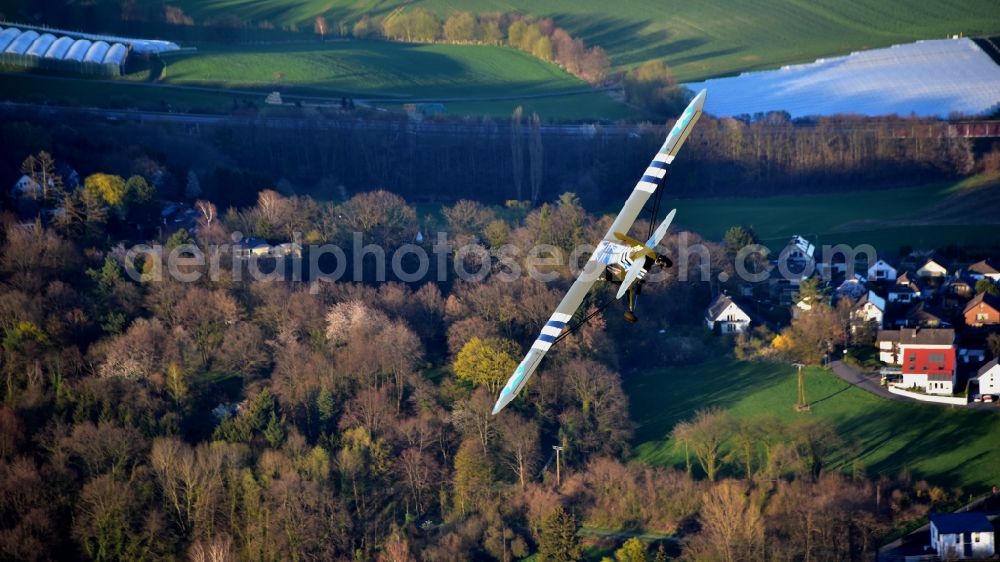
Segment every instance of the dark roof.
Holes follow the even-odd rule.
[[[990,370],[998,365],[998,358],[996,358],[982,366],[977,372],[977,376],[981,376],[985,374]]]
[[[947,322],[943,313],[932,309],[923,302],[919,302],[911,307],[906,314],[906,320],[920,323],[933,322],[941,323]]]
[[[956,332],[952,329],[926,328],[901,328],[899,331],[899,342],[902,344],[927,345],[951,345],[954,341]]]
[[[251,237],[247,237],[234,244],[239,247],[253,248],[270,245],[264,240],[259,238]]]
[[[993,532],[994,530],[992,525],[983,513],[976,512],[932,514],[930,515],[931,525],[936,527],[939,533],[946,534],[953,534],[967,532]]]
[[[870,302],[884,312],[886,305],[886,301],[872,291],[868,291],[860,297],[854,305],[852,309],[860,309],[866,304]],[[873,296],[875,299],[873,302],[872,298]]]
[[[964,310],[966,312],[982,303],[1000,312],[1000,297],[998,297],[988,293],[979,293],[968,302]]]
[[[876,340],[880,342],[885,341],[899,342],[900,338],[899,334],[899,330],[879,330],[877,334]]]
[[[713,319],[717,318],[729,305],[735,303],[727,294],[720,294],[709,307],[707,311],[707,317]]]
[[[903,272],[902,274],[897,276],[896,282],[894,287],[890,288],[890,291],[897,288],[897,292],[902,292],[901,286],[909,289],[913,292],[919,291],[919,285],[910,278],[910,272]]]
[[[999,266],[995,265],[992,260],[988,258],[975,263],[968,267],[969,272],[975,273],[983,275],[1000,273]]]

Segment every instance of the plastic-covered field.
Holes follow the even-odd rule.
[[[23,32],[19,35],[5,48],[5,53],[20,55],[18,54],[24,54],[34,41],[39,37],[38,33],[32,30]]]
[[[29,69],[40,68],[57,71],[66,71],[103,76],[117,76],[121,74],[123,66],[131,51],[130,43],[122,42],[108,42],[96,36],[89,38],[82,38],[72,35],[57,35],[46,32],[40,33],[32,29],[24,30],[14,27],[0,28],[0,62]]]
[[[786,111],[793,117],[820,116],[842,114],[919,116],[984,115],[1000,106],[1000,67],[972,39],[929,40],[854,53],[841,57],[820,59],[812,63],[786,66],[778,70],[746,73],[734,77],[714,79],[685,85],[695,92],[706,87],[709,93],[704,111],[717,116],[734,116],[772,111]]]

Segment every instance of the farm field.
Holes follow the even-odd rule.
[[[419,45],[374,41],[353,41],[243,47],[205,47],[195,55],[168,59],[162,85],[213,88],[220,92],[201,92],[162,88],[147,84],[148,71],[139,71],[114,81],[75,80],[0,73],[3,98],[16,100],[53,99],[84,105],[106,105],[110,98],[128,98],[128,106],[159,110],[164,102],[183,110],[225,111],[231,107],[233,97],[225,90],[249,90],[265,94],[276,89],[287,95],[304,95],[338,100],[342,96],[371,100],[382,99],[373,105],[399,111],[401,105],[392,99],[443,99],[449,116],[480,115],[507,117],[518,104],[548,119],[573,120],[594,118],[617,119],[631,116],[631,108],[600,92],[590,91],[590,86],[555,66],[510,48],[487,46]]]
[[[269,90],[325,96],[348,96],[364,98],[477,98],[555,93],[588,89],[588,85],[550,64],[513,49],[491,46],[423,45],[376,41],[347,41],[338,42],[242,47],[204,47],[195,55],[168,60],[164,82],[171,84]]]
[[[198,22],[214,17],[233,16],[258,22],[264,20],[278,26],[296,25],[301,29],[310,30],[315,16],[323,14],[330,22],[354,21],[365,13],[381,17],[402,5],[426,7],[443,17],[458,9],[481,13],[518,11],[538,16],[552,17],[570,32],[606,49],[616,67],[624,67],[652,59],[664,59],[682,82],[753,69],[770,68],[792,62],[805,62],[821,57],[918,39],[939,38],[960,33],[971,36],[1000,32],[997,4],[992,0],[961,0],[945,3],[932,3],[919,0],[859,0],[847,3],[836,0],[762,0],[750,3],[731,0],[696,2],[682,0],[618,2],[612,5],[596,0],[553,0],[541,3],[524,0],[417,0],[412,2],[363,0],[359,2],[317,0],[260,2],[252,0],[173,1]],[[10,14],[26,0],[3,0],[0,4]],[[153,0],[140,0],[141,5]]]
[[[635,456],[644,463],[684,467],[684,457],[667,436],[677,422],[691,417],[700,408],[720,406],[741,419],[771,413],[788,422],[804,415],[831,423],[844,441],[831,469],[852,470],[855,462],[871,475],[885,474],[894,477],[905,468],[917,479],[923,478],[950,486],[960,486],[971,492],[984,490],[997,482],[1000,454],[993,437],[1000,432],[1000,412],[978,411],[884,400],[847,384],[825,369],[810,367],[805,372],[807,396],[813,408],[809,414],[798,414],[792,409],[796,398],[795,369],[787,364],[742,362],[726,358],[718,358],[696,365],[663,369],[624,375],[624,388],[630,399],[631,417],[639,424],[634,438]]]
[[[752,226],[764,244],[779,249],[793,233],[806,236],[819,246],[827,244],[871,244],[880,250],[895,251],[902,246],[937,248],[952,243],[974,247],[993,242],[1000,230],[1000,221],[991,218],[996,213],[969,213],[976,208],[1000,209],[1000,183],[995,179],[976,177],[956,183],[939,183],[922,186],[883,190],[769,197],[684,199],[664,202],[678,208],[677,224],[713,240],[721,240],[725,230],[734,225],[744,224]],[[982,218],[970,222],[969,216]]]
[[[166,104],[179,111],[191,111],[225,112],[232,108],[234,95],[227,93],[217,93],[170,89],[159,89],[137,82],[88,79],[77,79],[19,74],[0,73],[0,100],[34,103],[46,103],[98,107],[131,107],[152,111],[163,111]]]

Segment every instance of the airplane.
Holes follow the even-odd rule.
[[[539,365],[545,354],[556,341],[569,332],[568,324],[595,283],[600,279],[619,285],[615,301],[627,296],[625,319],[633,323],[638,320],[634,312],[636,299],[647,274],[653,266],[668,268],[673,264],[667,257],[656,253],[653,248],[663,239],[677,211],[673,209],[644,243],[626,235],[650,197],[657,189],[665,175],[667,167],[673,160],[703,112],[707,91],[702,89],[688,105],[669,132],[665,141],[626,201],[621,211],[548,321],[526,355],[502,389],[491,414],[496,415],[518,395]],[[660,190],[654,204],[654,217],[658,209]]]

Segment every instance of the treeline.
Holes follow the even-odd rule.
[[[588,48],[582,39],[572,37],[564,28],[558,27],[551,18],[537,19],[517,13],[503,13],[476,14],[466,11],[454,12],[442,21],[436,14],[423,8],[400,8],[381,18],[363,16],[352,24],[341,22],[335,27],[330,25],[326,17],[318,15],[314,21],[314,31],[322,36],[333,34],[361,39],[378,38],[410,42],[441,42],[465,44],[509,45],[543,60],[556,63],[570,73],[594,84],[602,83],[608,76],[610,63],[605,51],[598,46]]]
[[[63,115],[57,120],[40,115],[25,122],[23,114],[9,113],[0,126],[0,137],[9,150],[0,155],[0,179],[8,186],[19,179],[19,155],[45,150],[67,156],[82,176],[105,170],[129,178],[138,159],[156,161],[165,174],[164,197],[175,198],[183,194],[188,170],[196,170],[206,196],[225,207],[252,205],[259,190],[276,185],[284,194],[309,193],[319,198],[343,198],[375,184],[414,201],[455,201],[473,194],[478,201],[501,204],[509,199],[531,199],[536,185],[538,201],[553,201],[561,192],[574,191],[588,208],[607,208],[621,203],[661,144],[667,129],[662,126],[616,127],[568,130],[522,119],[520,130],[508,122],[482,120],[419,128],[403,121],[374,121],[363,126],[325,130],[313,120],[301,120],[301,129],[278,129],[265,126],[220,125],[192,127],[166,124],[109,124]],[[810,124],[795,124],[777,115],[756,120],[702,119],[666,178],[672,196],[776,195],[841,189],[880,189],[964,176],[983,168],[984,155],[971,140],[960,138],[899,138],[889,135],[890,121],[852,118],[826,119]],[[118,149],[127,140],[128,149]]]

